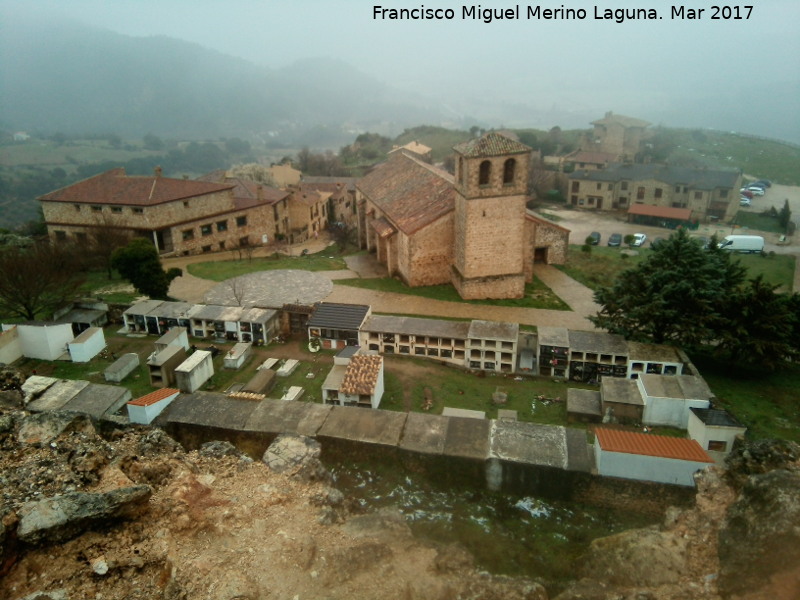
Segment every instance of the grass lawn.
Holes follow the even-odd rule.
[[[781,226],[777,218],[767,214],[739,211],[737,213],[734,221],[740,228],[766,232],[771,232],[781,234],[785,232]],[[748,231],[738,231],[739,234],[748,234]],[[775,208],[781,208],[780,206]]]
[[[668,129],[676,145],[669,157],[669,163],[680,164],[687,160],[695,164],[704,164],[715,167],[741,168],[747,174],[757,178],[766,178],[788,185],[800,185],[800,174],[796,166],[800,160],[800,148],[778,141],[772,141],[735,133],[695,129]]]
[[[703,356],[692,359],[718,398],[717,404],[730,412],[748,428],[747,436],[753,438],[773,438],[790,440],[800,443],[800,397],[797,392],[800,387],[800,365],[789,365],[779,372],[770,374],[748,373],[736,365],[731,365]]]
[[[304,256],[295,256],[273,255],[269,257],[255,257],[251,259],[201,262],[188,265],[187,270],[193,275],[200,278],[216,281],[223,281],[238,276],[260,271],[286,269],[294,269],[312,271],[327,271],[342,270],[347,268],[345,261],[341,256],[335,256],[331,250],[326,249],[321,252]]]
[[[335,285],[343,285],[378,291],[410,295],[450,302],[464,302],[474,304],[558,310],[570,310],[566,304],[538,279],[534,279],[532,283],[526,284],[524,297],[519,299],[495,300],[463,300],[452,285],[448,284],[410,288],[403,283],[391,278],[374,279],[346,279],[333,281]]]
[[[116,274],[113,278],[109,279],[105,271],[92,271],[85,274],[85,282],[81,287],[81,291],[86,294],[100,297],[106,302],[112,304],[131,304],[141,295],[133,289],[130,283]]]
[[[613,285],[613,282],[622,271],[635,265],[648,255],[649,249],[638,249],[638,255],[625,257],[618,248],[594,247],[591,253],[582,252],[578,245],[570,245],[567,263],[558,267],[574,279],[595,290],[600,287]],[[795,267],[795,256],[779,254],[769,256],[740,254],[735,257],[747,268],[749,278],[762,274],[767,282],[780,286],[783,290],[792,291]]]

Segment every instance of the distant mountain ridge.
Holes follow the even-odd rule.
[[[270,69],[190,43],[162,36],[137,38],[73,23],[24,22],[3,25],[0,37],[0,98],[2,126],[13,129],[74,134],[111,132],[139,137],[147,133],[192,139],[259,134],[282,129],[298,130],[343,124],[364,127],[392,120],[403,126],[430,120],[435,113],[421,101],[390,88],[341,61],[323,58],[303,60],[283,69]]]

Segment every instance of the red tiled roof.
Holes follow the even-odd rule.
[[[165,399],[175,394],[180,393],[180,390],[172,388],[162,388],[143,396],[135,399],[128,402],[128,404],[138,406],[149,406]]]
[[[525,145],[520,142],[495,132],[490,132],[480,137],[457,145],[453,149],[458,153],[466,157],[494,156],[506,154],[526,153],[531,151],[531,148]]]
[[[452,177],[447,173],[420,160],[415,156],[403,150],[391,154],[389,159],[375,168],[357,183],[359,190],[383,212],[391,224],[407,234],[412,234],[455,209],[455,194]]]
[[[234,185],[192,180],[176,179],[159,176],[128,176],[123,168],[116,168],[39,197],[41,201],[101,204],[148,206],[209,194],[231,189]]]
[[[344,393],[348,395],[371,395],[375,390],[383,360],[381,356],[373,355],[356,355],[351,358],[346,370],[340,389]]]
[[[197,178],[198,181],[221,183],[233,186],[234,207],[238,210],[245,209],[260,205],[272,205],[288,197],[289,192],[257,182],[236,177],[227,176],[226,171],[218,170]]]
[[[595,434],[602,450],[607,451],[692,461],[713,463],[714,462],[695,440],[609,429],[597,428]]]
[[[383,218],[378,219],[372,219],[369,223],[373,230],[377,233],[379,237],[384,238],[389,236],[396,232],[395,230],[387,220]]]
[[[648,205],[644,204],[634,204],[629,207],[628,213],[630,214],[682,220],[686,221],[691,220],[692,210],[687,208],[678,208]]]

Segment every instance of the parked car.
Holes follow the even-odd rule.
[[[643,233],[634,233],[633,235],[634,239],[630,246],[635,247],[639,247],[643,245],[647,239],[647,235]]]
[[[770,180],[765,179],[762,179],[758,180],[751,185],[757,184],[758,185],[762,185],[766,187],[767,188],[771,187],[772,184]]]
[[[740,206],[747,207],[751,207],[752,203],[751,199],[744,196],[740,198]]]
[[[754,196],[764,196],[765,194],[765,189],[757,186],[751,186],[747,188],[747,192],[748,191],[752,192]]]
[[[709,237],[705,236],[698,236],[691,238],[699,245],[704,249],[708,249],[711,241]]]
[[[753,192],[745,188],[743,191],[740,191],[740,195],[749,199],[753,199]]]
[[[619,233],[613,233],[609,236],[607,244],[608,246],[617,247],[621,245],[622,241],[622,235]]]
[[[655,249],[665,241],[665,239],[661,237],[656,237],[651,240],[650,245],[651,249]]]
[[[600,233],[595,231],[590,234],[587,238],[586,243],[590,245],[597,245],[599,244],[601,239],[601,235]]]

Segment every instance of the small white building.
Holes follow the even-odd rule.
[[[73,363],[84,363],[88,362],[103,350],[106,346],[104,335],[102,328],[96,327],[90,327],[68,343],[68,350]]]
[[[599,475],[687,486],[694,486],[693,473],[714,463],[713,459],[705,452],[695,440],[611,429],[597,428],[595,432],[594,456],[597,471]]]
[[[181,347],[188,352],[190,347],[187,330],[185,327],[173,327],[158,339],[155,343],[156,352],[159,352],[169,346],[175,345]]]
[[[644,409],[641,422],[648,425],[669,426],[684,429],[688,426],[690,408],[708,408],[714,396],[707,384],[701,377],[689,375],[665,375],[643,374],[637,380],[644,402]]]
[[[384,392],[384,375],[383,358],[378,355],[362,355],[354,348],[346,348],[335,357],[334,365],[322,386],[323,403],[345,406],[357,406],[378,408]]]
[[[183,393],[192,393],[199,389],[204,383],[214,375],[214,369],[212,355],[210,351],[197,350],[176,368],[174,372],[176,385]]]
[[[690,408],[688,428],[689,437],[698,442],[716,462],[721,463],[730,451],[736,438],[745,434],[747,428],[726,411],[717,409]]]
[[[140,424],[148,425],[180,394],[180,390],[172,388],[162,388],[143,396],[127,402],[127,409],[130,422]]]
[[[16,327],[22,353],[24,357],[50,361],[54,361],[65,355],[67,351],[67,346],[75,337],[70,323],[60,323],[31,322],[15,325],[3,325],[4,330]]]

